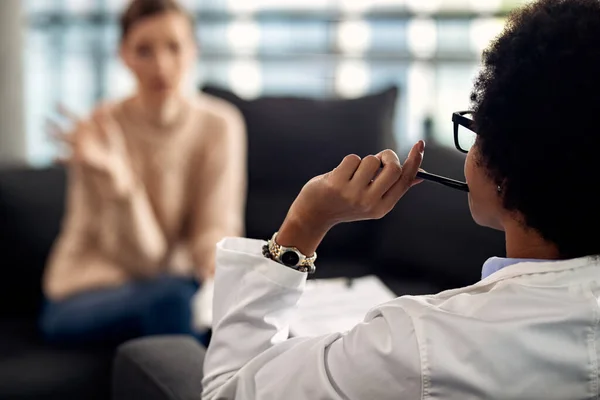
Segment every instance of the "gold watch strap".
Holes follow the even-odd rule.
[[[317,254],[316,252],[311,256],[307,256],[294,247],[287,247],[279,245],[276,240],[279,232],[275,232],[271,239],[268,242],[268,248],[271,258],[275,261],[281,263],[281,264],[298,270],[302,272],[306,272],[310,274],[314,273],[316,269],[315,262],[317,258]],[[283,263],[281,257],[287,252],[293,252],[297,254],[299,259],[298,263],[294,267]]]

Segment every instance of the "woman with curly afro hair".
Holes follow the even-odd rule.
[[[511,14],[505,29],[484,54],[483,66],[472,93],[472,110],[453,114],[457,148],[468,153],[465,166],[471,212],[476,223],[505,232],[507,258],[492,258],[484,264],[480,283],[430,296],[404,296],[372,309],[360,325],[348,332],[317,337],[288,339],[289,313],[302,295],[306,275],[315,269],[313,254],[330,228],[339,223],[384,217],[412,186],[431,178],[419,171],[425,149],[422,141],[415,145],[403,165],[391,149],[369,157],[347,156],[335,170],[311,180],[301,191],[277,234],[266,243],[244,239],[227,239],[218,244],[215,292],[215,330],[205,359],[204,399],[438,399],[455,400],[478,399],[592,399],[600,396],[600,172],[600,0],[538,0]],[[463,140],[467,131],[473,132],[472,148]]]

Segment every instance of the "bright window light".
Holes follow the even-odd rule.
[[[408,0],[373,0],[372,3],[372,8],[399,8],[404,7],[407,1]]]
[[[231,12],[242,13],[251,13],[256,11],[259,9],[260,5],[258,0],[227,0],[227,7]]]
[[[241,97],[248,98],[253,98],[259,96],[262,90],[262,75],[259,63],[255,60],[240,60],[234,62],[231,66],[229,72],[229,79],[232,90]]]
[[[462,11],[463,11],[469,7],[469,0],[444,0],[440,5],[440,6],[443,10]]]
[[[495,38],[502,32],[504,25],[504,21],[496,18],[486,18],[484,19],[479,19],[472,21],[470,28],[470,35],[471,47],[475,52],[480,53],[488,47],[491,41]]]
[[[67,58],[64,63],[64,75],[69,77],[69,79],[65,79],[63,85],[62,97],[61,101],[72,111],[80,115],[87,115],[91,106],[93,106],[93,94],[86,82],[94,81],[92,60],[79,57],[77,58]],[[73,102],[73,99],[78,99],[78,101]]]
[[[124,11],[127,5],[127,3],[122,0],[106,0],[106,6],[109,11],[116,12],[120,12]]]
[[[343,61],[338,67],[336,72],[335,83],[336,91],[341,97],[350,98],[358,97],[365,94],[369,88],[370,80],[370,72],[366,63],[362,61],[356,61]]]
[[[406,5],[409,10],[419,14],[430,14],[440,10],[442,4],[442,0],[406,0]]]
[[[233,22],[228,26],[227,33],[227,37],[230,48],[237,54],[254,54],[256,51],[260,42],[260,30],[258,25],[256,22],[249,20],[239,20]]]
[[[135,93],[136,87],[135,81],[128,69],[123,64],[119,59],[112,59],[107,64],[106,84],[107,90],[107,97],[110,99],[119,99]]]
[[[373,0],[338,0],[339,2],[338,6],[343,12],[354,13],[364,13],[370,9],[374,2]]]
[[[327,8],[331,6],[332,0],[262,0],[263,7],[268,8],[275,9],[298,10],[296,9],[305,10],[322,9]]]
[[[410,143],[414,142],[422,138],[423,130],[423,120],[435,109],[433,104],[435,97],[435,70],[429,63],[421,62],[416,62],[411,64],[408,73],[406,100],[407,106],[407,138]]]
[[[295,10],[299,9],[302,10],[321,9],[326,8],[331,5],[331,0],[227,0],[228,9],[233,12],[254,12],[265,9],[284,10]]]
[[[357,20],[353,21],[345,21],[339,24],[337,34],[338,45],[341,51],[350,54],[362,54],[368,49],[371,43],[371,27],[364,21]]]
[[[56,10],[56,6],[53,1],[47,0],[32,0],[24,1],[22,0],[23,8],[29,12],[45,12],[52,11]]]
[[[198,4],[199,3],[195,0],[178,0],[180,4],[188,10],[190,11],[195,9]]]
[[[65,6],[65,8],[72,12],[77,13],[84,13],[92,11],[96,7],[93,3],[86,0],[67,0]]]
[[[297,10],[304,10],[325,9],[331,6],[333,0],[262,0],[263,7],[268,8],[274,9]]]
[[[412,53],[417,56],[427,58],[432,57],[435,53],[437,49],[437,27],[435,21],[431,19],[419,18],[421,19],[413,19],[408,23],[407,32],[408,45]]]
[[[477,12],[482,13],[492,13],[501,10],[503,4],[503,0],[469,0],[470,5],[471,9]]]

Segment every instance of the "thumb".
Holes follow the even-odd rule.
[[[415,144],[409,153],[408,157],[403,165],[403,171],[402,175],[400,179],[408,186],[415,180],[421,166],[423,160],[425,144],[424,140],[421,140]]]
[[[425,144],[422,140],[413,146],[403,166],[403,172],[400,178],[385,195],[384,199],[394,204],[416,183],[416,176],[423,160],[423,155]]]
[[[72,156],[60,155],[55,157],[54,156],[53,162],[55,165],[64,166],[68,166],[73,162],[73,158]]]
[[[417,174],[417,178],[412,182],[411,187],[413,187],[419,184],[424,182],[424,179],[420,178]],[[420,168],[419,168],[419,172],[427,172]]]

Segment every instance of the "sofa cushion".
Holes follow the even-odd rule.
[[[0,322],[0,399],[34,399],[43,400],[74,399],[107,400],[110,395],[110,371],[114,350],[101,348],[84,350],[80,349],[64,349],[54,348],[43,344],[37,333],[35,319],[13,318],[2,318]]]
[[[331,171],[346,155],[354,153],[363,156],[377,153],[385,148],[394,147],[393,130],[394,112],[398,89],[391,88],[376,94],[356,99],[311,99],[288,97],[264,97],[252,100],[245,100],[228,91],[212,87],[205,87],[204,92],[223,99],[235,105],[242,112],[247,126],[249,147],[248,158],[249,189],[246,213],[246,232],[249,237],[267,239],[280,227],[291,204],[305,183],[313,177]],[[320,247],[320,258],[345,258],[349,259],[368,258],[370,254],[365,254],[373,235],[373,224],[348,224],[334,229]]]
[[[346,155],[354,153],[361,155],[375,154],[385,148],[393,145],[393,122],[398,89],[391,88],[376,94],[356,99],[313,99],[290,97],[264,97],[252,100],[245,100],[228,91],[209,86],[203,89],[204,92],[226,100],[241,110],[246,122],[249,140],[249,179],[251,187],[268,187],[287,188],[298,190],[311,178],[334,168]]]
[[[58,233],[63,212],[66,176],[63,169],[53,168],[39,170],[27,168],[12,168],[0,170],[0,251],[2,255],[0,287],[0,315],[35,315],[41,301],[41,280],[47,256]]]
[[[172,335],[174,336],[159,336],[134,340],[125,344],[120,347],[115,361],[112,399],[117,400],[194,400],[199,399],[202,391],[203,365],[206,350],[192,337]]]

